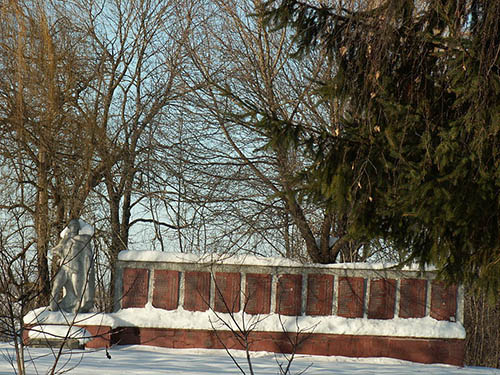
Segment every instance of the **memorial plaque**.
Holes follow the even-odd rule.
[[[426,305],[427,281],[422,279],[400,279],[400,299],[399,318],[420,318],[425,317]]]
[[[190,311],[205,311],[209,309],[210,299],[210,282],[211,278],[209,272],[185,272],[184,299],[184,309]]]
[[[308,315],[331,315],[332,310],[334,279],[334,275],[318,274],[308,274],[307,300],[306,313]]]
[[[122,304],[122,308],[130,308],[134,307],[141,308],[145,306],[148,300],[149,270],[138,268],[125,268],[123,271],[123,285]]]
[[[152,303],[154,307],[169,310],[174,310],[178,308],[179,290],[179,277],[180,273],[178,271],[164,270],[155,270],[154,273],[153,301]]]
[[[284,274],[279,277],[277,286],[276,301],[276,308],[278,314],[285,315],[297,316],[301,315],[302,285],[302,274]]]
[[[364,314],[364,304],[365,284],[365,280],[360,277],[339,277],[338,300],[338,310],[337,315],[348,318],[362,318]]]
[[[433,281],[431,288],[431,309],[430,316],[435,319],[440,320],[456,321],[456,314],[457,306],[456,302],[457,298],[457,285],[448,285],[444,282],[437,281]]]
[[[372,279],[370,286],[370,295],[368,311],[368,319],[390,319],[394,318],[396,286],[396,281],[392,279]]]
[[[270,314],[271,279],[272,279],[270,274],[252,274],[250,273],[246,275],[246,291],[245,289],[246,299],[245,312],[252,314]]]
[[[218,272],[215,276],[215,310],[219,312],[240,312],[240,290],[241,278],[240,273],[224,272]]]

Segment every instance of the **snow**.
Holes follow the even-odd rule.
[[[254,330],[261,331],[282,332],[284,326],[288,332],[308,332],[334,334],[387,336],[400,337],[429,338],[464,339],[465,331],[461,323],[457,322],[439,321],[430,317],[410,319],[398,318],[387,320],[368,319],[364,318],[352,319],[335,316],[309,316],[289,317],[276,314],[262,315],[251,315],[240,312],[233,315],[240,326],[244,320],[247,327],[255,323]],[[115,313],[106,314],[102,313],[90,313],[74,315],[69,313],[57,312],[51,312],[44,308],[40,308],[29,313],[24,318],[25,324],[65,324],[72,321],[76,324],[87,325],[101,325],[113,328],[134,326],[148,328],[190,329],[209,330],[216,328],[220,330],[228,330],[224,323],[231,323],[231,315],[212,311],[200,312],[185,311],[182,307],[170,311],[154,308],[151,304],[147,304],[145,308],[134,308],[122,309]]]
[[[118,259],[122,261],[157,262],[180,263],[222,264],[235,265],[267,266],[282,267],[292,267],[301,268],[306,267],[318,269],[345,269],[368,270],[385,270],[397,267],[397,264],[389,263],[348,263],[326,264],[305,264],[288,258],[280,257],[264,257],[247,254],[243,255],[215,254],[213,253],[199,254],[168,252],[152,251],[123,250],[118,254]],[[420,271],[419,265],[410,265],[401,268],[402,270],[415,271]],[[427,270],[432,271],[429,267]]]
[[[121,375],[125,374],[144,375],[182,374],[189,375],[217,375],[241,373],[224,350],[182,349],[170,349],[141,346],[120,346],[109,349],[109,358],[104,350],[76,350],[65,352],[59,363],[58,370],[73,370],[68,373],[75,375],[85,375],[94,373],[110,375]],[[476,367],[460,367],[445,365],[428,365],[383,358],[373,358],[357,359],[341,357],[297,356],[291,365],[291,374],[298,374],[305,369],[305,375],[333,374],[338,375],[414,375],[424,373],[436,375],[500,375],[500,370],[496,369]],[[49,349],[27,348],[26,357],[28,361],[27,374],[47,374],[54,362],[55,351]],[[283,357],[268,353],[252,353],[252,364],[255,375],[272,375],[279,374],[278,361],[283,361]],[[11,345],[3,343],[0,347],[0,375],[15,373],[10,365],[15,353]],[[245,372],[249,374],[244,351],[231,351]]]

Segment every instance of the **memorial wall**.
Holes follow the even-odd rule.
[[[462,288],[435,280],[436,273],[407,269],[398,270],[387,265],[373,264],[306,265],[281,258],[223,257],[187,255],[129,251],[121,254],[118,264],[119,276],[116,288],[123,293],[117,296],[116,309],[151,308],[174,312],[196,312],[201,321],[200,313],[211,314],[213,320],[230,321],[234,318],[258,321],[250,335],[251,350],[283,351],[323,355],[337,355],[355,357],[391,357],[427,363],[438,362],[462,365],[464,352],[463,307]],[[130,329],[123,339],[128,343],[146,344],[172,347],[238,347],[233,333],[224,324],[205,328],[201,322],[198,326],[190,324],[185,328],[170,324],[166,327],[149,327]],[[296,348],[291,348],[291,342],[301,342]],[[299,333],[304,339],[294,340]],[[214,328],[220,332],[215,336]]]
[[[39,331],[42,326],[49,327],[69,321],[86,331],[85,347],[96,347],[137,344],[175,348],[242,349],[261,351],[347,357],[387,357],[425,363],[444,363],[463,366],[465,342],[465,331],[463,327],[463,288],[436,280],[436,272],[407,268],[401,269],[381,264],[366,264],[305,265],[288,259],[233,256],[200,255],[143,251],[124,251],[119,254],[117,265],[115,309],[113,313],[82,313],[74,315],[40,309],[25,317],[25,326]],[[29,332],[24,336],[29,342]]]

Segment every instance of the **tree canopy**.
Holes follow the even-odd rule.
[[[331,101],[337,104],[338,118],[319,132],[311,133],[302,123],[281,121],[267,113],[261,123],[273,141],[288,139],[291,148],[304,143],[315,160],[302,176],[305,192],[315,199],[324,201],[351,217],[350,236],[357,238],[381,238],[391,243],[394,249],[408,252],[407,260],[436,265],[451,281],[476,282],[494,292],[500,290],[500,20],[500,2],[475,0],[398,0],[347,2],[306,2],[291,0],[271,0],[261,9],[269,26],[275,29],[291,28],[296,45],[295,57],[301,58],[315,49],[326,50],[335,72],[317,93],[318,102]]]

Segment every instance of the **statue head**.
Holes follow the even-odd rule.
[[[80,228],[79,220],[77,219],[72,219],[68,224],[67,228],[68,226],[69,233],[71,236],[78,235]]]

